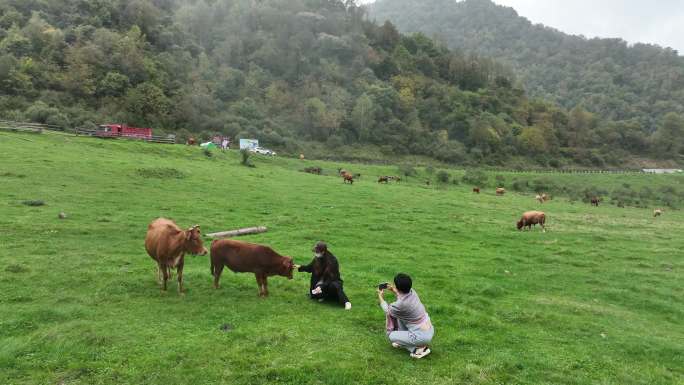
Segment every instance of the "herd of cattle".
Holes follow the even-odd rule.
[[[249,272],[255,274],[260,296],[268,296],[267,277],[277,275],[292,279],[295,266],[291,256],[282,256],[269,247],[235,240],[214,240],[211,245],[210,258],[211,262],[210,271],[214,278],[213,285],[217,289],[222,272],[225,267],[237,273]],[[183,278],[184,256],[187,253],[195,255],[205,255],[209,252],[203,244],[199,224],[183,230],[170,219],[160,218],[155,220],[149,225],[145,241],[145,248],[150,257],[156,261],[158,269],[157,277],[163,291],[167,290],[167,283],[171,275],[171,270],[176,268],[179,292],[183,293]],[[530,229],[538,224],[545,233],[546,215],[543,211],[526,211],[516,224],[518,230]],[[340,168],[337,173],[343,178],[344,183],[352,183],[362,175],[352,174]],[[401,178],[393,176],[380,176],[377,183],[400,182]],[[552,199],[547,193],[535,195],[535,200],[542,204]],[[320,175],[322,170],[318,167],[311,167],[303,171]],[[600,197],[591,197],[591,206],[598,206],[601,201]],[[495,190],[496,196],[503,196],[507,191],[500,187]],[[663,214],[663,209],[654,209],[653,216],[658,217]],[[480,194],[481,189],[475,186],[473,193]]]

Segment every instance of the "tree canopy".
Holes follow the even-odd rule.
[[[425,155],[449,162],[484,162],[501,165],[513,157],[531,158],[544,165],[554,158],[587,165],[618,164],[631,154],[650,154],[667,139],[680,134],[681,117],[675,113],[672,118],[659,117],[652,138],[638,115],[613,120],[591,109],[592,105],[578,106],[568,112],[553,102],[528,97],[506,65],[472,52],[453,50],[423,34],[402,35],[390,21],[375,25],[353,1],[329,0],[58,0],[0,0],[0,117],[69,126],[91,126],[107,122],[121,122],[184,134],[194,133],[205,137],[218,132],[235,137],[258,137],[264,144],[295,153],[305,141],[325,143],[332,151],[342,145],[369,144],[393,153]],[[667,147],[667,159],[677,158],[684,150],[681,146]]]

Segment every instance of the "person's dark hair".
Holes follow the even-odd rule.
[[[403,273],[398,273],[394,278],[394,283],[399,292],[405,294],[409,293],[412,287],[412,282],[411,277]]]
[[[323,253],[327,251],[327,245],[325,242],[319,241],[321,242],[317,242],[312,251],[320,253]]]

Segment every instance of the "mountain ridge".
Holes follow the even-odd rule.
[[[572,35],[539,23],[534,23],[519,14],[514,8],[496,4],[490,0],[467,0],[460,2],[441,0],[426,0],[419,3],[403,0],[380,0],[370,5],[370,18],[380,21],[390,19],[403,33],[422,32],[446,42],[450,48],[487,56],[511,66],[531,95],[552,100],[569,109],[579,105],[610,120],[637,119],[647,132],[653,132],[662,118],[669,112],[684,113],[684,58],[675,50],[648,43],[629,43],[620,38],[588,38],[581,35]]]

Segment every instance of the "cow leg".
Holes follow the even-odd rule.
[[[164,291],[164,293],[167,289],[167,282],[169,278],[169,270],[168,266],[164,265],[161,266],[163,275],[162,287],[162,291]]]
[[[162,282],[162,268],[160,264],[158,264],[157,267],[157,282],[160,286]]]
[[[222,271],[224,267],[221,263],[220,265],[216,266],[215,265],[215,269],[213,273],[214,275],[214,288],[217,289],[219,288],[219,282]]]
[[[263,278],[261,273],[255,273],[255,275],[258,287],[259,287],[259,296],[262,297],[264,296],[263,291]]]
[[[268,290],[267,277],[266,275],[263,275],[262,281],[263,285],[263,289],[264,297],[268,296],[269,294]]]
[[[180,264],[179,264],[177,268],[177,272],[178,278],[177,277],[178,283],[178,292],[179,294],[183,294],[184,291],[183,286],[183,268],[184,264],[182,263]]]

